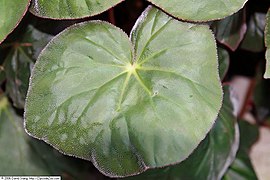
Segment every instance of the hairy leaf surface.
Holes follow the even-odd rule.
[[[206,21],[225,18],[225,17],[230,15],[236,12],[242,8],[247,1],[248,0],[191,0],[193,1],[187,0],[149,0],[151,2],[175,17],[185,20],[196,21]]]
[[[196,179],[213,180],[220,179],[224,174],[231,163],[235,157],[238,148],[239,142],[239,132],[237,123],[236,118],[233,114],[233,106],[230,99],[230,93],[229,88],[230,87],[226,86],[224,92],[224,99],[223,104],[218,117],[213,127],[206,137],[189,157],[184,161],[179,164],[164,168],[158,169],[149,170],[142,174],[137,176],[132,177],[126,179],[134,180],[138,180],[142,179],[147,180],[166,180],[170,179],[177,180],[198,180]]]
[[[37,140],[29,137],[25,132],[23,128],[23,119],[17,115],[11,107],[6,96],[0,96],[0,146],[1,144],[0,153],[0,157],[1,161],[0,166],[0,174],[5,176],[16,175],[60,175],[65,177],[68,179],[78,178],[79,179],[83,179],[85,175],[87,164],[81,160],[76,159],[69,157],[64,156],[48,145],[43,142]]]
[[[33,0],[30,9],[31,12],[36,15],[42,17],[57,19],[73,19],[87,17],[102,13],[103,12],[114,6],[124,0],[69,0],[65,1],[61,0]]]
[[[8,34],[12,32],[13,30],[18,24],[19,23],[26,12],[28,8],[30,1],[31,0],[1,0],[0,3],[0,43],[6,38]]]
[[[215,41],[208,26],[180,22],[173,19],[155,8],[148,8],[139,19],[133,29],[130,39],[119,29],[108,23],[97,21],[82,23],[69,28],[54,38],[42,52],[34,68],[26,103],[25,120],[27,131],[36,137],[42,139],[67,154],[90,160],[100,171],[109,176],[125,176],[135,174],[150,168],[160,167],[183,161],[196,147],[206,135],[212,126],[220,109],[222,98],[222,91],[217,68],[217,56]]]

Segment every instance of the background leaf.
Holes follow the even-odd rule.
[[[11,49],[4,62],[4,68],[7,80],[6,85],[6,89],[7,93],[12,100],[15,107],[22,109],[24,108],[24,104],[27,91],[29,82],[30,73],[35,61],[41,50],[42,50],[52,37],[52,36],[41,32],[37,30],[32,26],[28,26],[27,30],[20,40],[14,43]]]
[[[239,149],[237,153],[236,158],[226,173],[226,174],[223,179],[226,180],[254,180],[258,179],[254,170],[251,162],[249,156],[249,151],[252,145],[257,141],[259,133],[258,127],[256,125],[252,125],[249,123],[245,121],[241,120],[240,122],[239,120],[240,134],[240,144]]]
[[[1,0],[0,3],[0,43],[2,43],[5,38],[6,38],[8,34],[12,32],[13,30],[19,23],[26,12],[28,8],[30,1],[31,0]]]
[[[243,7],[247,0],[229,0],[231,1],[223,0],[195,0],[191,1],[187,0],[149,0],[151,2],[162,9],[175,17],[179,18],[180,19],[192,21],[206,21],[220,19],[224,18],[227,16],[231,15],[239,10]]]
[[[246,20],[246,14],[244,10],[240,10],[240,11],[219,21],[214,22],[211,26],[213,27],[217,40],[222,44],[226,46],[232,50],[233,51],[235,51],[237,49],[245,34],[247,29]]]
[[[96,21],[82,23],[69,28],[54,38],[40,55],[33,71],[26,104],[25,118],[27,131],[36,137],[42,139],[64,153],[89,160],[102,172],[109,176],[124,176],[136,174],[148,168],[165,166],[182,161],[189,155],[206,135],[212,126],[221,106],[222,96],[222,91],[217,69],[216,48],[214,38],[208,26],[179,22],[154,8],[148,8],[139,19],[132,32],[132,45],[127,36],[117,28],[107,23]]]
[[[0,142],[1,146],[0,153],[0,157],[1,161],[0,166],[0,174],[3,175],[48,175],[61,175],[63,179],[81,179],[86,177],[89,167],[87,162],[73,158],[64,156],[45,143],[34,139],[29,137],[25,132],[22,125],[23,121],[21,117],[18,116],[10,106],[6,97],[2,96],[0,98]]]
[[[124,0],[86,0],[82,1],[78,0],[69,1],[55,0],[35,0],[34,2],[33,0],[30,9],[31,12],[36,15],[44,18],[61,19],[76,19],[80,18],[87,17],[99,14],[105,11],[119,3]]]
[[[266,15],[263,13],[256,13],[252,14],[249,20],[248,25],[247,31],[241,44],[240,48],[248,51],[255,52],[261,52],[265,49],[264,44],[264,31],[265,25],[266,19],[265,21]]]
[[[230,60],[229,54],[227,50],[223,48],[219,47],[218,48],[218,52],[219,68],[219,75],[222,81],[224,79],[226,75],[229,68]]]
[[[230,98],[229,86],[225,86],[224,95],[224,100],[223,105],[214,126],[206,137],[189,157],[184,161],[179,164],[171,166],[166,168],[149,170],[142,174],[137,176],[132,177],[126,179],[135,180],[139,179],[150,180],[158,179],[161,180],[183,180],[187,179],[190,180],[205,179],[203,180],[221,179],[221,178],[233,160],[236,154],[238,148],[239,142],[239,136],[238,127],[235,116],[233,114],[233,107]]]
[[[270,52],[269,47],[270,49],[270,9],[269,9],[266,16],[266,20],[265,33],[264,38],[265,36],[265,45],[267,49],[266,50],[266,55],[265,53],[266,61],[266,68],[264,76],[264,78],[270,78]]]

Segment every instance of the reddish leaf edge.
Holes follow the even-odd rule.
[[[94,13],[90,15],[80,16],[82,17],[66,18],[56,18],[47,16],[43,16],[38,14],[33,11],[31,7],[29,8],[29,12],[35,16],[41,18],[51,20],[82,20],[87,18],[96,16],[101,14],[107,11],[112,8],[113,8],[118,5],[124,1],[126,0],[120,0],[119,2],[108,8],[104,10],[97,13]]]
[[[224,93],[222,89],[222,98],[219,107],[219,111],[216,116],[212,124],[207,131],[207,133],[201,139],[190,153],[185,157],[179,160],[174,163],[167,164],[163,166],[159,166],[155,167],[147,166],[142,160],[142,164],[145,166],[139,170],[133,173],[124,175],[120,175],[109,173],[100,168],[95,159],[89,159],[77,156],[76,155],[63,152],[62,150],[49,142],[46,138],[42,137],[41,138],[34,135],[29,132],[28,131],[26,127],[26,117],[25,117],[27,110],[28,109],[24,108],[24,128],[26,133],[30,136],[39,140],[42,140],[61,153],[65,155],[81,159],[89,161],[104,175],[111,178],[121,178],[133,176],[138,175],[150,169],[157,169],[164,168],[170,166],[179,164],[188,158],[205,138],[213,127],[215,123],[223,103]],[[121,28],[120,28],[106,21],[98,20],[94,20],[86,21],[72,25],[61,32],[53,38],[51,40],[44,48],[41,52],[32,70],[31,75],[29,82],[29,88],[27,93],[25,107],[28,102],[28,95],[32,88],[33,70],[35,69],[36,65],[39,61],[40,57],[44,52],[47,48],[49,45],[53,44],[54,40],[66,32],[84,25],[90,23],[104,23],[116,28],[126,35],[132,45],[134,52],[134,46],[131,41],[131,35],[133,31],[140,23],[144,23],[143,21],[148,13],[153,7],[150,4],[143,12],[139,17],[135,23],[129,37]],[[216,52],[216,59],[218,58],[216,41],[213,33],[209,26],[207,25],[210,32],[211,32],[213,41],[215,42]],[[217,64],[217,68],[216,69],[218,75],[218,62]],[[220,82],[220,87],[222,87],[221,79]],[[221,78],[218,76],[219,79]]]
[[[3,41],[4,43],[4,41],[16,28],[20,23],[21,22],[23,18],[26,14],[29,8],[31,1],[32,0],[28,0],[28,2],[25,8],[25,10],[21,17],[17,22],[15,26],[11,29],[9,33],[7,34],[6,35],[1,41],[0,39],[0,46]]]

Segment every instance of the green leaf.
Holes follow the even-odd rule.
[[[10,106],[8,102],[7,98],[2,96],[0,99],[0,156],[1,161],[0,166],[0,174],[3,175],[62,175],[79,178],[83,173],[85,169],[82,162],[74,161],[74,159],[70,157],[66,157],[61,154],[53,149],[53,148],[42,142],[29,137],[25,132],[23,128],[23,119],[16,115],[16,114]],[[81,165],[78,166],[79,162]]]
[[[248,25],[247,31],[241,44],[240,48],[248,51],[255,52],[262,52],[264,49],[264,35],[265,21],[266,15],[263,13],[254,13],[250,18]]]
[[[270,61],[269,63],[270,59],[270,9],[269,9],[266,16],[266,23],[264,36],[265,38],[265,45],[267,49],[266,50],[266,55],[265,53],[266,61],[266,68],[264,76],[264,78],[270,78]]]
[[[30,0],[1,0],[0,3],[0,44],[2,43],[9,33],[11,33],[19,23],[26,12],[30,3]]]
[[[268,79],[264,79],[263,76],[263,72],[262,68],[259,68],[257,73],[256,82],[253,95],[253,99],[255,107],[256,113],[256,121],[257,119],[259,123],[265,123],[270,116],[270,80]]]
[[[230,98],[229,86],[224,87],[224,101],[221,110],[217,119],[213,127],[209,133],[206,137],[189,157],[184,161],[179,164],[171,166],[166,168],[149,170],[142,174],[137,176],[132,177],[126,179],[135,180],[156,180],[154,179],[162,180],[166,180],[170,179],[177,180],[193,180],[201,179],[205,180],[220,179],[226,171],[229,166],[235,157],[238,148],[239,142],[239,133],[238,127],[235,116],[233,114],[233,107]]]
[[[257,126],[249,124],[248,122],[241,120],[240,122],[239,120],[240,134],[240,144],[239,149],[237,153],[236,158],[226,173],[226,174],[223,179],[226,180],[254,180],[258,179],[254,170],[251,162],[249,156],[249,150],[254,143],[255,143],[258,138],[259,133],[258,128]]]
[[[212,25],[213,28],[217,39],[220,43],[226,46],[232,50],[233,51],[235,51],[238,47],[240,43],[243,39],[247,29],[246,20],[246,15],[244,10],[242,10],[226,18],[219,21],[214,22]]]
[[[230,59],[228,51],[226,49],[219,47],[218,48],[218,52],[219,68],[219,75],[221,79],[222,81],[226,75],[229,68]]]
[[[109,176],[124,176],[136,174],[149,168],[167,166],[184,160],[198,145],[213,125],[219,111],[222,99],[222,90],[217,69],[217,58],[215,41],[208,26],[180,22],[168,16],[161,11],[150,7],[143,14],[137,22],[131,34],[132,44],[126,34],[114,26],[105,22],[95,21],[82,23],[69,28],[54,38],[42,52],[34,68],[27,97],[25,114],[26,128],[32,135],[49,143],[64,153],[92,161],[95,166],[103,173]]]
[[[99,14],[105,11],[119,3],[123,1],[124,0],[86,0],[82,1],[80,0],[72,0],[67,1],[57,0],[34,0],[31,4],[30,11],[37,16],[42,17],[56,19],[75,19],[80,18],[87,17]]]
[[[1,64],[0,67],[0,87],[1,85],[4,81],[6,77],[5,75],[4,68]]]
[[[7,81],[6,86],[6,91],[13,101],[15,107],[23,109],[24,107],[25,99],[28,87],[30,74],[33,65],[37,57],[40,52],[50,40],[51,40],[52,36],[41,32],[37,30],[32,26],[29,26],[26,32],[22,36],[21,40],[15,43],[6,58],[4,64],[4,68],[6,76]]]
[[[248,0],[229,0],[231,1],[225,0],[191,0],[193,1],[187,0],[149,0],[151,2],[162,9],[175,17],[185,20],[194,21],[206,21],[220,19],[224,18],[240,10],[244,5],[247,1]]]

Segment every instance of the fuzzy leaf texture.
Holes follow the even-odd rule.
[[[9,33],[11,33],[19,23],[26,12],[28,8],[30,1],[31,0],[1,0],[0,3],[0,43],[2,43]]]
[[[89,160],[103,173],[112,177],[121,177],[136,174],[150,168],[161,167],[180,162],[187,158],[204,138],[211,128],[221,107],[222,97],[222,90],[217,68],[218,64],[215,40],[208,26],[181,22],[173,19],[157,9],[149,7],[141,16],[134,27],[130,37],[131,42],[126,34],[114,26],[105,22],[97,21],[84,22],[71,27],[61,33],[52,40],[40,55],[34,68],[26,101],[25,121],[27,131],[33,136],[45,141],[66,154]]]
[[[126,180],[169,180],[195,180],[199,179],[208,180],[220,180],[234,159],[239,145],[239,134],[238,125],[236,121],[236,118],[233,114],[233,106],[230,95],[230,90],[228,86],[224,86],[224,97],[223,104],[218,117],[213,127],[206,137],[189,157],[184,161],[179,164],[168,167],[149,170],[144,173],[134,177],[126,178]]]
[[[124,0],[70,0],[66,1],[58,0],[33,0],[30,9],[31,12],[36,15],[40,17],[50,18],[55,19],[74,19],[92,16],[99,14],[105,11],[119,3]]]
[[[187,0],[149,0],[149,1],[162,9],[173,16],[177,18],[192,21],[207,21],[224,18],[238,11],[243,7],[247,0],[195,0],[191,1]],[[124,0],[75,0],[71,1],[51,0],[33,0],[30,8],[31,12],[38,16],[49,18],[58,19],[70,19],[86,17],[95,15],[107,10],[112,7]]]

